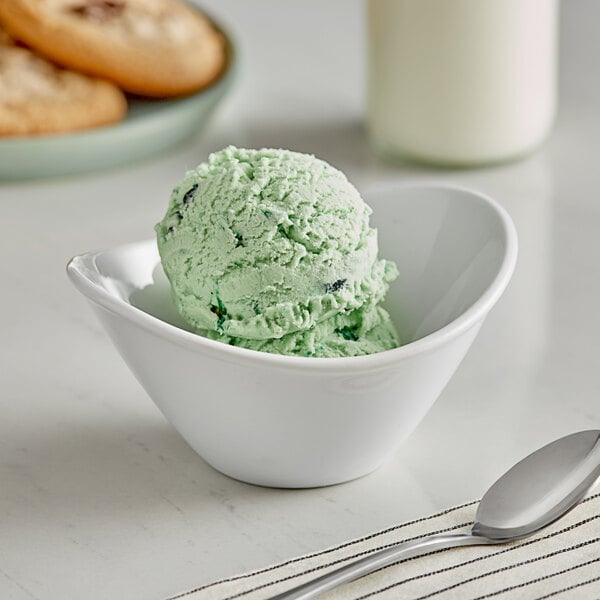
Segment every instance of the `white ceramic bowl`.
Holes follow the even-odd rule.
[[[517,255],[517,238],[511,219],[501,207],[482,194],[455,187],[432,185],[414,185],[381,190],[365,197],[374,210],[372,221],[379,230],[380,255],[395,261],[401,274],[389,292],[386,304],[405,344],[397,349],[362,357],[325,359],[282,356],[238,348],[204,338],[187,330],[174,309],[153,239],[109,250],[77,256],[68,264],[68,273],[75,286],[88,298],[122,356],[160,410],[196,452],[217,469],[237,479],[266,486],[305,487],[334,484],[362,476],[377,468],[418,425],[459,365],[489,311],[502,294],[512,275]]]

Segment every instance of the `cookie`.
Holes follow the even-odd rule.
[[[0,136],[17,136],[65,132],[107,125],[121,120],[126,112],[127,104],[123,93],[111,83],[59,68],[29,49],[15,45],[8,35],[0,29]]]
[[[0,5],[0,22],[16,37],[63,66],[112,81],[124,90],[137,94],[158,97],[185,95],[200,89],[217,79],[225,65],[226,55],[223,37],[200,12],[176,0],[1,0]]]

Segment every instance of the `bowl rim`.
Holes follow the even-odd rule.
[[[481,321],[502,295],[512,276],[516,264],[518,245],[516,229],[509,214],[501,205],[486,194],[460,185],[435,182],[411,182],[381,185],[371,189],[363,195],[367,197],[378,194],[407,191],[414,188],[450,190],[461,192],[488,206],[499,220],[504,240],[505,252],[500,266],[490,285],[473,304],[447,325],[423,337],[393,349],[373,354],[351,357],[321,358],[281,355],[232,346],[177,327],[158,318],[113,295],[90,279],[86,273],[102,274],[96,263],[96,259],[107,252],[122,251],[130,247],[156,244],[155,239],[133,242],[106,249],[88,252],[74,256],[67,264],[67,275],[76,288],[93,303],[136,324],[148,332],[175,344],[228,362],[241,363],[270,368],[301,370],[309,372],[341,372],[389,368],[404,359],[435,350],[459,336]]]

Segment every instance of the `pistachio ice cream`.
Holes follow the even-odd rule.
[[[171,285],[174,302],[183,318],[199,333],[237,346],[283,354],[329,357],[367,354],[392,348],[399,342],[388,314],[379,305],[397,272],[394,264],[378,257],[377,231],[369,226],[370,209],[343,173],[313,156],[279,149],[252,150],[229,147],[211,155],[207,162],[188,172],[173,191],[166,215],[156,227],[158,245],[163,267]]]

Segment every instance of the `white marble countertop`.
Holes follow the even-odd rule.
[[[364,74],[363,8],[361,2],[297,2],[217,0],[205,3],[237,36],[241,59],[238,83],[207,129],[169,154],[132,166],[86,176],[0,184],[1,376],[0,461],[0,597],[4,599],[160,599],[213,580],[288,558],[480,496],[498,475],[529,451],[564,433],[600,426],[600,374],[597,345],[600,328],[600,123],[599,36],[600,2],[574,0],[564,4],[562,17],[560,110],[553,134],[541,151],[520,163],[477,170],[436,171],[411,165],[385,165],[369,151],[362,125]],[[70,285],[63,270],[69,257],[83,251],[151,237],[153,224],[163,215],[170,189],[184,171],[227,143],[251,146],[281,146],[316,154],[343,170],[361,191],[378,182],[422,178],[453,181],[488,192],[509,210],[520,236],[520,259],[510,287],[489,318],[463,364],[424,422],[387,464],[368,477],[335,487],[294,491],[259,488],[234,481],[209,468],[176,434],[128,371],[82,297]]]

